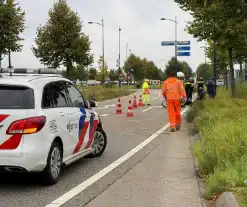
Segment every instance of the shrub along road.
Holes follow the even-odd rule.
[[[187,115],[187,119],[191,121],[195,116],[196,131],[200,130],[201,140],[197,141],[193,147],[193,150],[199,166],[201,176],[206,180],[206,188],[205,197],[209,199],[216,193],[220,193],[226,191],[232,191],[237,194],[244,206],[247,206],[247,191],[245,181],[247,178],[247,155],[246,151],[247,143],[247,110],[246,87],[240,86],[238,88],[238,93],[239,98],[232,99],[229,92],[222,88],[218,89],[216,100],[208,100],[195,102],[191,111]]]

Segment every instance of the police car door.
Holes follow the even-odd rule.
[[[68,120],[67,127],[71,134],[71,139],[74,143],[71,149],[71,153],[74,154],[78,153],[85,150],[87,146],[90,141],[89,139],[90,119],[91,115],[86,106],[87,105],[85,100],[79,90],[70,82],[66,82],[66,85],[67,91],[71,101],[71,113],[73,110],[73,116],[69,121]]]

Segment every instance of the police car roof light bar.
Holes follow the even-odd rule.
[[[57,74],[61,75],[61,72],[56,69],[52,68],[44,68],[34,69],[20,68],[16,68],[11,70],[10,68],[1,68],[0,73],[11,73],[11,72],[15,74]]]

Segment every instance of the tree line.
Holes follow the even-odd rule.
[[[206,52],[211,64],[214,62],[214,45],[216,49],[216,56],[217,70],[218,74],[221,73],[228,75],[228,71],[230,72],[231,82],[232,96],[235,96],[234,64],[239,64],[242,74],[242,66],[244,61],[247,57],[247,19],[246,21],[247,13],[247,2],[240,0],[200,0],[202,1],[194,0],[175,0],[183,10],[188,11],[192,15],[193,19],[187,26],[187,31],[200,41],[205,40],[207,43]]]
[[[109,68],[106,62],[103,65],[103,58],[99,56],[98,61],[99,68],[92,67],[95,58],[91,50],[91,42],[88,35],[83,32],[83,25],[81,20],[79,14],[72,10],[66,0],[59,0],[54,3],[52,8],[48,11],[48,19],[46,23],[37,27],[37,31],[33,46],[31,48],[35,56],[40,62],[48,67],[58,68],[62,66],[66,68],[63,74],[66,78],[84,80],[92,79],[104,82],[107,80],[115,81],[122,77],[126,81],[128,77],[132,80],[139,81],[145,78],[152,79],[162,80],[167,77],[166,70],[163,70],[157,67],[154,62],[146,58],[142,58],[132,53],[125,62],[121,70]],[[1,59],[10,52],[20,52],[22,49],[22,41],[21,34],[25,28],[25,13],[20,7],[18,3],[14,0],[7,0],[9,1],[0,0],[0,59]],[[185,62],[178,62],[182,71],[191,76],[192,71],[189,65]],[[167,68],[172,67],[175,63],[174,58],[172,58],[165,67]]]

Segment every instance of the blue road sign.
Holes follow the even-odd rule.
[[[190,51],[191,49],[191,47],[189,46],[178,46],[177,49],[179,51]]]
[[[177,45],[190,45],[192,43],[189,41],[177,41]]]
[[[177,56],[190,56],[192,54],[189,52],[177,52]]]
[[[175,44],[175,42],[173,41],[162,41],[161,44],[161,46],[174,46]]]

